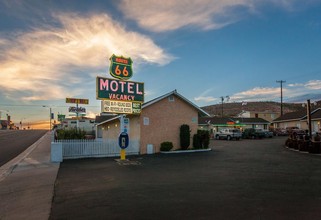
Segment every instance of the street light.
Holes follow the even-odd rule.
[[[42,107],[46,107],[44,108],[48,107],[50,111],[50,120],[49,124],[50,122],[49,131],[51,131],[51,123],[52,125],[51,121],[53,117],[52,116],[52,110],[50,106],[43,105]]]

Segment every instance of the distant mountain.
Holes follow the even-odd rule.
[[[242,112],[242,111],[261,112],[271,112],[280,113],[281,110],[280,103],[276,102],[249,102],[245,103],[239,102],[235,102],[233,103],[223,103],[223,116],[235,116]],[[305,100],[304,102],[298,103],[283,103],[283,112],[284,114],[290,112],[298,111],[306,109],[306,107],[301,105],[307,101]],[[222,104],[216,104],[212,105],[201,107],[204,111],[208,112],[210,115],[215,116],[221,116],[222,114]],[[321,101],[318,101],[317,104],[312,106],[312,109],[319,108],[321,108]]]
[[[287,102],[294,103],[305,103],[309,98],[311,101],[312,102],[321,100],[321,94],[307,94],[303,95],[287,99]]]

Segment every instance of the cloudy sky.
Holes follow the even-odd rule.
[[[284,102],[290,101],[307,94],[321,94],[321,0],[149,0],[88,1],[77,0],[0,0],[0,103],[1,119],[7,114],[11,115],[13,121],[33,124],[49,120],[49,106],[55,114],[60,113],[68,115],[68,106],[65,102],[65,97],[87,98],[90,103],[86,106],[88,115],[93,116],[100,112],[100,103],[96,98],[96,75],[111,78],[108,72],[109,68],[109,57],[114,54],[132,58],[134,75],[130,80],[145,83],[145,100],[147,101],[176,89],[181,94],[199,106],[204,106],[219,103],[221,96],[230,96],[230,102],[253,101],[280,101],[280,84],[276,80],[284,80]]]

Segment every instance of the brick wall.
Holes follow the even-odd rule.
[[[191,147],[192,145],[192,136],[197,132],[198,122],[198,111],[193,107],[181,99],[177,96],[173,95],[174,100],[170,100],[169,97],[163,99],[156,103],[144,108],[141,115],[140,119],[141,137],[141,154],[146,154],[147,144],[153,144],[155,152],[159,152],[160,144],[165,141],[171,141],[176,149],[180,148],[179,138],[180,128],[181,124],[189,124],[191,131]]]

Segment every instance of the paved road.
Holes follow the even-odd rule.
[[[211,143],[213,151],[193,154],[176,154],[166,155],[162,154],[131,157],[132,165],[120,165],[113,158],[99,159],[68,160],[62,163],[57,177],[51,215],[50,219],[216,219],[292,219],[321,219],[321,156],[300,153],[291,151],[283,147],[285,137],[278,137],[271,139],[232,141],[215,141]]]
[[[47,131],[45,130],[0,130],[0,166],[4,165],[6,163],[17,156],[18,155],[44,135]]]

